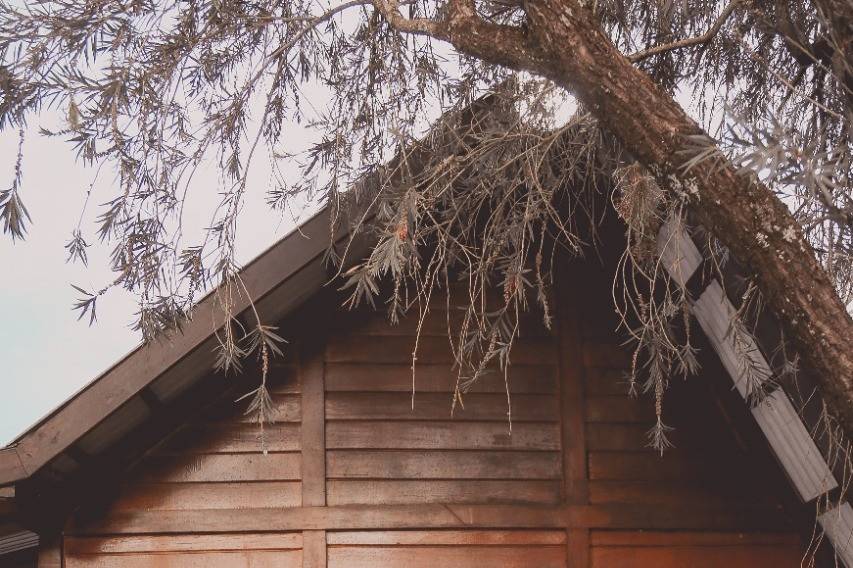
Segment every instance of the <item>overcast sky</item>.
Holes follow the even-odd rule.
[[[136,306],[134,298],[120,290],[113,290],[98,302],[98,321],[91,327],[86,320],[78,321],[71,307],[78,295],[70,285],[75,283],[85,289],[100,289],[113,278],[108,268],[109,247],[98,243],[94,236],[94,221],[100,205],[112,195],[113,175],[102,170],[94,187],[84,224],[84,234],[92,246],[89,252],[89,267],[67,263],[64,246],[75,228],[89,187],[96,172],[77,163],[70,145],[58,139],[47,139],[36,134],[38,123],[33,123],[24,150],[22,197],[33,219],[26,240],[13,243],[7,235],[0,235],[0,359],[2,363],[0,385],[0,446],[5,445],[135,347],[140,337],[129,328]],[[240,223],[238,250],[240,261],[246,263],[293,228],[294,222],[271,211],[264,201],[269,179],[269,165],[261,158],[255,163]],[[209,223],[217,197],[218,175],[213,167],[197,174],[186,214],[189,223],[202,227]],[[17,144],[17,133],[2,133],[0,137],[0,185],[5,189],[11,183]]]

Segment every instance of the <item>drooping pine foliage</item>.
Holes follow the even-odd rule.
[[[263,1],[57,0],[0,4],[0,129],[17,137],[44,112],[62,112],[67,126],[41,134],[67,139],[83,162],[113,168],[117,181],[108,202],[86,212],[66,246],[70,260],[86,262],[89,243],[97,239],[111,244],[114,279],[99,290],[82,290],[77,309],[94,321],[98,297],[117,286],[139,297],[138,327],[145,339],[178,327],[202,292],[215,287],[222,311],[218,365],[227,370],[254,352],[266,360],[279,352],[280,335],[258,318],[251,330],[234,321],[234,297],[244,292],[235,255],[238,216],[247,193],[262,190],[246,184],[252,166],[263,154],[274,163],[274,180],[266,189],[269,206],[285,210],[292,202],[317,197],[333,209],[336,222],[349,222],[377,239],[371,254],[346,274],[351,303],[374,302],[388,283],[390,318],[415,310],[421,317],[431,292],[452,277],[469,281],[470,299],[463,330],[453,338],[460,376],[458,397],[492,361],[506,366],[521,311],[537,305],[548,322],[552,253],[559,247],[576,253],[594,242],[596,194],[612,197],[628,228],[628,244],[616,289],[616,304],[636,345],[634,385],[654,393],[660,413],[651,437],[658,448],[667,445],[660,409],[668,378],[696,370],[685,291],[662,278],[653,250],[659,227],[669,219],[683,224],[688,181],[673,179],[667,194],[581,109],[567,122],[563,115],[571,97],[543,79],[522,76],[456,53],[428,33],[410,33],[389,14],[411,20],[440,18],[448,6],[431,0],[353,0],[332,4],[295,0]],[[692,99],[708,134],[683,141],[693,164],[726,154],[743,167],[742,175],[759,176],[791,207],[845,303],[853,302],[853,204],[850,185],[853,88],[850,30],[836,24],[852,19],[824,13],[810,0],[591,0],[586,3],[619,48],[666,89]],[[227,186],[203,240],[189,243],[184,236],[182,213],[194,172],[213,158]],[[0,192],[4,233],[23,239],[28,227],[25,175],[19,155],[9,189]],[[477,1],[476,12],[487,21],[526,26],[525,1]],[[317,140],[306,152],[296,152],[293,131],[299,125],[309,124]],[[504,306],[490,313],[478,300],[494,285],[503,290]],[[709,235],[708,252],[722,265],[728,253]],[[262,418],[268,407],[263,383],[252,404]],[[279,169],[298,165],[301,177],[289,182]],[[755,392],[761,393],[766,377],[756,377]],[[742,323],[733,322],[732,334],[743,333]]]

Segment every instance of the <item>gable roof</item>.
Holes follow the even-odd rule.
[[[138,347],[6,447],[0,449],[0,487],[24,482],[49,465],[61,470],[69,463],[81,462],[80,453],[88,457],[100,455],[201,380],[214,366],[218,312],[213,292],[198,303],[182,331]],[[253,302],[264,321],[277,321],[292,312],[321,289],[332,277],[323,259],[331,241],[338,243],[351,235],[345,227],[330,236],[331,211],[325,208],[248,264],[240,273],[249,295],[236,298],[234,311],[240,319]],[[703,279],[701,267],[706,260],[684,228],[669,222],[662,227],[658,241],[658,254],[671,279],[690,288],[697,299],[692,312],[732,379],[736,389],[747,400],[742,356],[733,348],[728,323],[736,309],[717,280]],[[786,392],[781,387],[750,410],[802,501],[808,503],[828,497],[838,486],[838,482]],[[818,519],[843,562],[853,568],[853,510],[847,502],[822,513]],[[751,340],[750,364],[770,369],[755,340]],[[369,247],[369,237],[361,236],[347,256],[352,263]]]

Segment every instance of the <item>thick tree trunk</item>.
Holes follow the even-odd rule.
[[[687,158],[677,153],[685,147],[685,136],[702,132],[700,128],[670,96],[659,88],[650,77],[633,66],[603,32],[592,14],[574,0],[529,0],[525,6],[530,23],[527,29],[490,25],[477,17],[471,2],[460,0],[452,3],[448,20],[436,35],[453,43],[457,49],[479,58],[546,76],[576,95],[640,162],[656,174],[663,187],[672,190],[669,176],[676,176],[686,188],[696,188],[688,194],[690,203],[699,220],[719,238],[737,258],[750,267],[767,302],[809,367],[815,371],[824,397],[833,414],[840,419],[848,436],[853,439],[853,322],[788,209],[767,187],[735,172],[734,166],[706,163],[694,168],[685,176],[681,167]]]

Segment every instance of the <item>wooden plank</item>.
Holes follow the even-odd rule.
[[[569,503],[579,504],[588,502],[587,481],[588,483],[584,393],[585,371],[584,357],[578,323],[577,302],[581,300],[572,278],[562,277],[558,303],[559,359],[560,383],[561,431],[563,466],[564,499]],[[561,273],[565,277],[565,269]]]
[[[297,507],[301,505],[302,499],[301,483],[297,481],[272,481],[274,482],[162,483],[149,484],[141,483],[134,483],[123,489],[119,497],[112,502],[110,509],[114,511],[147,510],[183,510],[279,507]]]
[[[303,535],[297,531],[292,533],[262,533],[206,535],[202,534],[176,536],[168,535],[160,536],[140,535],[109,537],[73,537],[65,540],[65,552],[69,555],[87,555],[144,552],[156,553],[164,552],[213,551],[262,550],[297,550],[303,548]]]
[[[328,363],[326,367],[325,382],[327,391],[351,391],[393,392],[412,393],[412,373],[410,364],[378,364]],[[557,392],[557,368],[552,365],[521,365],[515,364],[510,367],[509,374],[510,393],[515,394],[552,394]],[[438,392],[451,393],[456,389],[457,373],[450,365],[442,365],[419,363],[416,368],[416,393]],[[503,373],[496,369],[490,369],[470,388],[469,393],[505,393],[506,388]]]
[[[799,546],[801,542],[800,536],[796,533],[763,533],[723,532],[706,531],[698,532],[689,531],[679,532],[644,531],[592,531],[592,546],[663,546],[671,547],[680,546],[733,546],[756,545],[780,545]]]
[[[630,368],[630,353],[623,347],[616,343],[584,342],[583,347],[584,365],[591,368],[602,368],[614,370],[624,370]]]
[[[787,395],[780,389],[776,389],[751,411],[779,461],[803,501],[809,501],[837,487],[838,483]],[[770,367],[752,336],[748,332],[735,339],[730,328],[736,317],[736,311],[719,282],[714,279],[695,303],[693,312],[739,392],[746,399],[755,385],[749,384],[750,375],[752,381],[762,381],[770,378],[772,374]],[[746,345],[736,345],[737,338]]]
[[[737,338],[745,344],[736,347],[736,338],[731,332],[731,326],[736,317],[736,310],[717,280],[713,280],[693,305],[692,311],[712,346],[717,353],[721,362],[732,379],[739,393],[745,398],[749,395],[748,373],[752,373],[754,379],[772,377],[772,372],[766,360],[751,335],[746,333]],[[741,358],[744,354],[749,361],[749,365]]]
[[[614,451],[624,451],[655,452],[653,448],[649,447],[648,436],[649,424],[643,424],[595,422],[587,425],[587,444],[590,450],[595,451],[605,450]],[[681,447],[680,443],[674,442],[676,448]],[[680,432],[679,428],[672,432]]]
[[[559,479],[561,475],[561,465],[560,454],[555,452],[528,452],[506,451],[502,452],[472,451],[444,452],[394,451],[365,450],[361,451],[329,450],[327,454],[327,472],[329,479],[354,478],[425,479]]]
[[[151,554],[147,553],[132,553],[117,555],[83,555],[66,557],[65,568],[114,568],[118,566],[125,568],[302,568],[302,550],[286,550],[284,551],[245,551],[166,553]]]
[[[501,422],[421,421],[401,422],[379,421],[331,421],[327,424],[326,437],[327,447],[331,449],[444,449],[540,450],[560,451],[559,427],[554,423],[519,423],[514,425],[510,434],[507,425]]]
[[[698,546],[694,547],[593,547],[592,552],[592,568],[646,568],[652,566],[656,568],[718,568],[723,566],[727,568],[754,568],[758,566],[772,566],[776,568],[800,568],[803,551],[798,546],[757,545],[753,546],[709,547]]]
[[[303,532],[304,545],[303,549],[302,568],[326,568],[327,564],[327,535],[326,531],[318,530],[309,530]]]
[[[333,338],[328,343],[326,349],[326,361],[332,363],[401,364],[411,364],[413,349],[415,345],[414,337],[385,337],[380,342],[368,336],[345,335]],[[512,348],[511,361],[515,364],[556,364],[558,355],[551,339],[539,340],[528,340],[518,339]],[[422,337],[418,343],[417,360],[432,364],[452,364],[454,360],[447,337]]]
[[[629,392],[628,378],[626,369],[610,369],[598,367],[594,367],[585,369],[585,390],[588,395],[595,396],[628,396]]]
[[[709,506],[686,506],[682,505],[649,507],[626,504],[561,506],[512,505],[420,504],[416,505],[365,505],[289,508],[183,511],[138,511],[113,515],[84,523],[72,522],[66,527],[65,535],[106,534],[173,534],[247,532],[283,532],[297,530],[352,530],[508,528],[526,529],[557,528],[588,528],[666,530],[754,530],[777,531],[785,526],[787,521],[779,515],[777,507]]]
[[[39,546],[37,560],[36,568],[62,568],[62,541],[61,537],[54,537],[54,538],[41,542]]]
[[[0,448],[0,485],[24,478],[28,476],[28,472],[24,466],[22,461],[15,446]]]
[[[566,556],[567,566],[574,568],[590,568],[591,562],[590,529],[582,528],[572,528],[567,530],[567,535]]]
[[[200,418],[203,422],[211,422],[233,424],[253,424],[257,425],[255,416],[245,413],[250,402],[249,398],[239,402],[227,398],[204,410]],[[301,398],[298,394],[272,394],[273,410],[272,422],[278,423],[301,422]]]
[[[566,544],[566,532],[553,530],[549,531],[535,530],[516,531],[510,530],[467,530],[463,531],[444,530],[440,531],[339,531],[328,533],[328,546],[358,545],[363,546],[407,546],[432,545],[457,546],[461,545],[480,546],[509,545],[516,546],[533,545],[554,546]]]
[[[66,534],[174,534],[270,531],[317,530],[422,529],[441,528],[546,528],[564,527],[568,513],[562,507],[501,505],[428,504],[424,505],[366,505],[289,508],[272,508],[192,511],[137,511],[114,515],[84,523],[71,523],[66,529]],[[598,518],[605,518],[612,513],[596,512]],[[591,512],[585,512],[580,516],[588,516]]]
[[[850,536],[853,535],[853,508],[847,501],[840,505],[830,509],[818,516],[818,521],[832,544],[838,557],[848,566],[853,565],[853,541]]]
[[[415,396],[413,409],[411,393],[326,393],[326,420],[440,420],[497,421],[508,425],[506,396],[499,394],[470,394],[464,396],[464,408],[457,405],[455,413],[451,416],[452,402],[450,394],[428,393],[420,393]],[[511,396],[512,422],[537,421],[556,421],[559,417],[558,398],[552,395],[519,395]]]
[[[669,217],[661,227],[657,237],[657,251],[662,265],[674,281],[683,287],[703,262],[703,256],[685,230],[683,220],[674,215]]]
[[[383,314],[375,314],[354,327],[345,317],[332,323],[332,329],[340,332],[383,337],[388,336],[407,336],[412,337],[416,335],[419,323],[419,316],[416,306],[407,316],[402,318],[397,324],[391,324]],[[452,337],[459,332],[464,322],[465,310],[451,308],[449,313],[443,304],[431,307],[429,313],[424,320],[420,331],[421,337],[433,336]],[[535,313],[523,313],[520,318],[519,325],[519,335],[523,338],[549,336],[549,332],[543,325],[541,316]],[[450,331],[448,335],[448,322]]]
[[[586,421],[591,422],[630,423],[640,423],[647,424],[650,428],[654,421],[654,408],[651,400],[647,398],[634,399],[624,396],[597,397],[591,396],[586,398]]]
[[[704,506],[716,504],[726,505],[761,504],[771,506],[776,503],[772,496],[753,484],[740,481],[729,483],[718,482],[712,484],[699,479],[662,483],[657,480],[637,481],[627,480],[594,480],[590,482],[590,502],[594,504],[621,503],[628,504],[661,505]]]
[[[299,451],[301,447],[300,424],[292,423],[275,423],[265,425],[262,433],[258,425],[245,423],[239,424],[192,424],[181,429],[162,444],[154,454],[159,455],[194,454],[235,453],[258,453],[265,449],[274,452]]]
[[[763,399],[761,403],[751,409],[753,416],[767,439],[777,458],[803,501],[808,502],[837,487],[838,483],[824,458],[787,395],[779,388]]]
[[[301,480],[301,457],[299,453],[290,453],[248,454],[211,454],[161,457],[153,456],[149,458],[140,472],[142,481],[150,482],[204,482],[229,481]]]
[[[428,546],[408,547],[390,547],[372,546],[370,547],[330,547],[328,562],[329,568],[398,568],[404,566],[408,568],[458,568],[462,566],[469,568],[528,568],[532,566],[539,568],[566,568],[562,546],[510,547],[493,546],[489,547],[432,547]]]
[[[301,391],[301,386],[298,362],[292,357],[286,356],[283,358],[278,358],[271,360],[268,378],[268,387],[271,393],[280,394],[299,394]]]
[[[720,463],[712,457],[700,456],[687,457],[683,455],[666,454],[644,454],[632,452],[590,452],[589,457],[590,480],[643,480],[674,481],[686,479],[695,481],[699,479],[711,479],[728,467],[728,463]]]
[[[325,437],[324,365],[321,357],[306,354],[301,360],[300,374],[303,391],[302,406],[303,410],[302,433],[302,472],[303,506],[322,506],[326,504],[325,487],[326,476],[325,463]]]
[[[537,504],[554,505],[560,502],[561,482],[556,480],[355,480],[331,480],[327,482],[328,501],[329,505],[382,504],[450,503],[465,504]]]
[[[626,423],[591,422],[586,425],[587,435],[587,445],[590,450],[601,450],[631,452],[657,453],[649,444],[648,433],[651,426],[648,422]],[[724,444],[729,440],[722,440],[716,435],[699,436],[700,432],[696,432],[683,425],[679,424],[667,436],[674,446],[668,452],[678,456],[687,447],[692,452],[718,453],[730,460],[732,446]],[[718,434],[712,431],[708,434]]]

